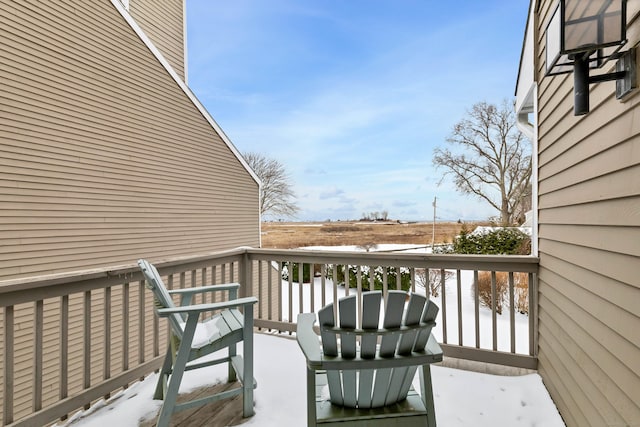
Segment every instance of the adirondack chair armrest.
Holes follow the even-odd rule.
[[[193,288],[177,289],[168,290],[167,292],[172,295],[191,295],[201,293],[221,291],[235,290],[239,289],[240,285],[239,283],[225,283],[227,284],[215,285],[210,285],[194,287]]]
[[[322,358],[322,353],[320,343],[318,337],[313,329],[313,326],[316,320],[315,314],[311,313],[303,313],[298,315],[297,322],[296,336],[298,343],[306,358],[308,366],[320,365]]]
[[[177,307],[163,308],[157,310],[158,316],[165,317],[175,314],[185,314],[198,313],[218,310],[235,307],[251,305],[257,303],[258,301],[256,297],[246,297],[225,302],[202,304],[182,306]]]

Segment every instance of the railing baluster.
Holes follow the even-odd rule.
[[[197,270],[191,270],[191,275],[190,288],[196,287],[197,285]],[[192,298],[191,304],[196,304],[201,303],[201,295],[194,295]]]
[[[84,324],[83,333],[83,389],[89,389],[91,385],[91,291],[86,291],[84,294],[84,313],[83,326]],[[90,407],[89,402],[83,406],[86,410]]]
[[[206,266],[201,269],[201,286],[205,286],[209,284],[206,278],[207,276],[207,268]],[[210,293],[205,293],[201,295],[202,301],[203,304],[207,303],[208,295],[212,294]]]
[[[533,356],[537,356],[536,342],[537,344],[536,321],[538,315],[537,292],[537,279],[534,273],[528,273],[528,308],[529,344],[529,355]]]
[[[13,403],[14,381],[14,306],[6,306],[4,309],[4,382],[3,403],[3,425],[11,424],[13,421]]]
[[[123,295],[122,316],[123,320],[122,324],[123,344],[123,349],[122,370],[125,371],[129,369],[129,356],[130,346],[129,327],[130,285],[128,282],[123,285]],[[169,276],[169,289],[173,289],[173,276]]]
[[[447,314],[446,295],[445,270],[440,268],[441,282],[441,305],[443,336],[442,334],[443,343],[447,344]]]
[[[278,321],[282,322],[282,312],[283,310],[282,303],[283,295],[282,297],[283,292],[283,288],[282,283],[283,279],[282,275],[283,263],[279,261],[277,263],[277,281],[276,285],[279,289],[280,302],[279,303],[277,308],[278,314]]]
[[[410,269],[410,281],[411,285],[410,287],[412,292],[416,293],[416,282],[415,284],[416,278],[416,274],[415,269],[416,268],[412,267]]]
[[[351,295],[350,294],[350,266],[348,265],[344,265],[344,276],[345,296]]]
[[[304,273],[303,275],[304,269],[304,263],[298,263],[298,295],[299,299],[298,304],[298,313],[304,312]],[[291,318],[290,321],[295,323],[297,316],[295,318]]]
[[[491,299],[492,321],[492,347],[495,352],[497,349],[497,307],[496,276],[496,272],[491,270]]]
[[[383,266],[381,266],[383,274],[382,273],[383,291],[383,297],[385,301],[385,305],[386,304],[388,292],[388,277],[387,268]]]
[[[323,307],[326,305],[326,264],[321,264],[321,303]]]
[[[273,270],[271,262],[266,261],[266,264],[268,281],[267,296],[267,302],[268,320],[272,320],[273,318],[272,308],[273,298],[272,299],[273,291],[273,280],[272,276]],[[282,294],[281,293],[281,285],[278,289],[278,295]],[[281,284],[281,278],[280,281]]]
[[[474,304],[475,328],[476,348],[480,348],[480,329],[479,306],[479,277],[478,270],[474,270],[473,273]]]
[[[311,305],[310,308],[310,312],[315,312],[315,264],[311,263],[309,267],[310,275],[310,301]]]
[[[287,265],[288,271],[288,322],[294,322],[293,317],[293,262],[289,261]]]
[[[138,350],[138,363],[141,364],[145,361],[145,312],[144,310],[145,306],[144,290],[145,292],[144,280],[138,282]],[[185,277],[181,276],[181,281]]]
[[[103,355],[102,362],[103,360],[103,380],[110,379],[111,367],[111,296],[112,290],[110,286],[104,288],[104,301],[103,310],[104,326]],[[106,400],[109,396],[107,394],[105,398]]]
[[[357,325],[361,325],[362,315],[362,291],[363,293],[362,286],[362,265],[357,265],[356,276],[357,299],[358,314],[357,312]]]
[[[333,287],[333,300],[334,314],[335,316],[335,311],[338,303],[337,290],[338,282],[337,269],[337,265],[333,263],[332,267]]]
[[[263,285],[262,287],[263,279],[263,263],[262,261],[258,261],[258,302],[259,300],[258,307],[258,318],[263,318],[263,308],[262,310],[263,304],[260,302],[263,301]],[[253,261],[248,261],[251,262]]]
[[[462,306],[462,299],[461,292],[462,294],[461,285],[461,277],[460,270],[456,270],[457,297],[457,308],[458,314],[457,312],[458,328],[458,341],[459,345],[463,345],[463,329]]]
[[[369,271],[369,289],[371,290],[375,290],[375,277],[376,267],[374,266],[369,265],[368,267]]]
[[[510,351],[514,354],[516,350],[515,333],[515,318],[514,295],[514,276],[513,272],[509,272],[508,275],[509,297],[509,301],[510,329]]]
[[[396,273],[396,289],[398,290],[402,290],[402,274],[400,266],[396,266],[395,268],[394,266]]]
[[[34,337],[34,357],[33,380],[33,399],[32,406],[34,413],[42,408],[42,383],[43,361],[43,336],[44,314],[44,307],[43,300],[39,300],[35,302]]]
[[[68,395],[68,341],[69,333],[68,329],[69,319],[69,295],[65,295],[61,297],[60,304],[60,313],[61,317],[60,332],[60,355],[59,366],[60,374],[59,397],[61,400],[66,398]]]

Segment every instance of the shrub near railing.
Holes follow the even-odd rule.
[[[372,268],[368,266],[349,266],[337,265],[337,286],[345,286],[345,275],[348,279],[348,287],[353,288],[358,288],[358,278],[360,275],[360,285],[363,291],[378,290],[383,290],[385,283],[397,284],[397,280],[398,270],[400,273],[400,289],[406,291],[411,290],[412,284],[411,271],[409,268],[397,267],[389,267],[379,266]],[[329,265],[327,269],[331,270],[333,266]]]

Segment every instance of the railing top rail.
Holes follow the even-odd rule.
[[[380,253],[370,252],[294,249],[271,249],[247,248],[246,251],[251,259],[262,260],[277,260],[312,263],[329,263],[367,265],[393,265],[411,267],[479,270],[488,269],[495,271],[506,271],[537,272],[539,257],[524,255],[470,255],[448,254],[428,254],[388,252]]]
[[[115,284],[137,281],[144,279],[134,259],[131,264],[127,264],[76,271],[65,272],[0,281],[0,307],[12,305],[22,302],[29,301],[100,288]],[[235,249],[188,257],[179,257],[153,262],[162,274],[168,274],[198,268],[211,263],[213,261],[220,263],[238,260],[238,257],[246,253],[246,248],[235,248]],[[26,296],[28,293],[34,293],[39,295]]]
[[[212,262],[221,263],[236,261],[242,256],[248,255],[249,259],[271,261],[287,261],[326,264],[378,265],[405,267],[506,271],[537,272],[539,257],[530,256],[422,254],[386,252],[382,253],[295,249],[271,249],[240,247],[234,249],[187,257],[172,258],[153,262],[161,273],[168,274],[200,268]],[[29,277],[0,281],[0,306],[12,305],[23,300],[32,301],[35,295],[25,296],[29,292],[43,293],[37,299],[95,289],[123,282],[143,280],[138,268],[133,259],[131,264]]]

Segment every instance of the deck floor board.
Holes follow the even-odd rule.
[[[174,414],[171,419],[171,426],[180,427],[199,427],[203,426],[212,427],[224,427],[241,425],[252,418],[242,418],[242,394],[232,398],[210,403],[206,405],[182,411]],[[178,403],[197,398],[204,397],[211,394],[229,390],[239,386],[238,382],[232,383],[222,383],[207,387],[200,388],[190,393],[178,396]],[[154,427],[156,423],[156,418],[140,422],[138,427]]]

